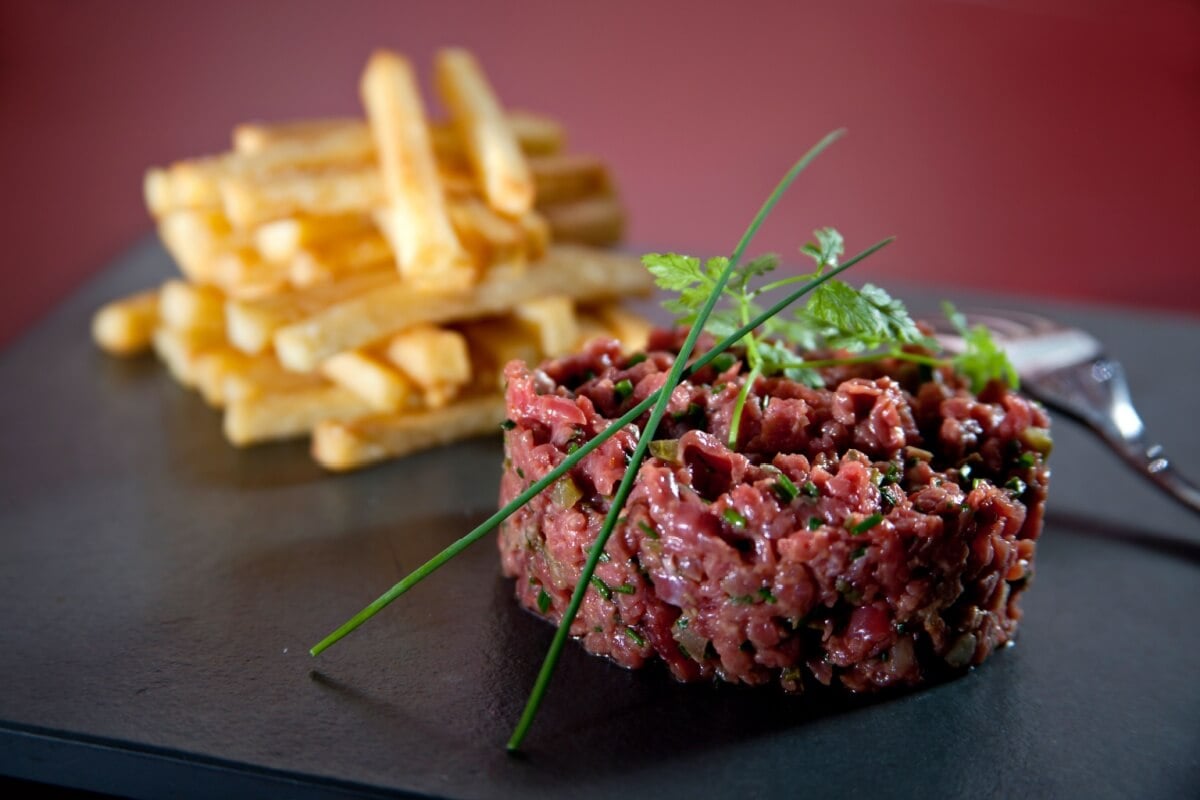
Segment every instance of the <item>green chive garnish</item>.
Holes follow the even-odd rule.
[[[746,518],[733,508],[728,508],[723,511],[722,515],[726,522],[738,528],[744,528],[746,525]]]
[[[510,419],[506,419],[499,425],[503,430],[508,431],[513,429],[516,427],[516,423]]]
[[[640,647],[644,647],[646,643],[645,639],[632,627],[626,627],[624,630],[625,635]]]
[[[639,520],[637,523],[638,526],[648,538],[656,540],[659,539],[659,534],[655,531],[653,527],[643,520]]]
[[[721,353],[712,363],[713,369],[719,373],[723,373],[734,365],[737,361],[736,357],[729,353]]]
[[[868,531],[883,521],[884,517],[881,513],[874,513],[849,528],[850,532],[855,535],[860,535]]]
[[[611,601],[612,597],[612,589],[599,577],[593,574],[588,578],[591,585],[604,600]],[[597,557],[597,562],[600,560]]]
[[[798,487],[784,474],[780,473],[776,478],[775,482],[772,487],[774,492],[783,503],[789,503],[795,499],[799,493]]]
[[[824,523],[820,518],[816,517],[811,517],[808,521],[807,526],[809,531],[815,531],[822,527]]]
[[[641,352],[630,357],[626,362],[626,368],[628,368],[643,362],[648,358],[645,352]]]
[[[550,608],[551,602],[551,597],[544,589],[540,589],[537,598],[537,606],[540,612],[544,614]]]
[[[612,588],[613,591],[622,594],[631,595],[636,593],[636,588],[634,585],[626,583]]]
[[[627,378],[621,380],[614,384],[614,392],[619,402],[622,402],[632,394],[634,388],[632,382]]]
[[[820,490],[814,482],[810,480],[804,483],[803,488],[804,494],[811,498],[820,498]]]

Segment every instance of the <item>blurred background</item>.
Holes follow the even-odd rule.
[[[298,2],[290,0],[179,2],[1,0],[0,10],[0,178],[3,182],[0,344],[10,341],[73,289],[152,229],[140,195],[145,167],[224,148],[237,121],[361,113],[356,84],[371,49],[382,45],[404,51],[428,72],[436,46],[460,43],[476,51],[505,105],[553,114],[567,126],[573,149],[596,152],[613,166],[631,217],[627,239],[633,246],[710,255],[728,252],[774,182],[802,152],[832,128],[847,127],[850,134],[810,170],[765,228],[754,251],[774,250],[798,264],[796,249],[816,226],[836,225],[854,250],[893,233],[898,242],[859,276],[1200,313],[1200,261],[1191,238],[1200,230],[1200,4],[1191,0],[860,0],[718,4],[687,2]]]

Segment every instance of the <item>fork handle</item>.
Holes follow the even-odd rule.
[[[1128,463],[1141,475],[1176,501],[1193,512],[1200,514],[1200,488],[1175,469],[1160,444],[1146,445],[1145,440],[1140,437],[1127,438],[1103,425],[1093,425],[1105,441]]]

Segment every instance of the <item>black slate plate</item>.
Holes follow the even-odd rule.
[[[93,351],[86,334],[90,312],[103,300],[159,280],[170,268],[162,249],[149,242],[139,247],[0,357],[0,627],[0,775],[142,797],[431,795],[455,797],[760,796],[1197,796],[1200,792],[1200,648],[1194,611],[1200,607],[1200,524],[1137,481],[1083,432],[1058,424],[1050,514],[1018,644],[961,679],[908,695],[841,706],[759,690],[676,685],[660,669],[631,674],[569,647],[523,758],[503,751],[552,630],[515,607],[489,538],[318,660],[306,648],[432,553],[492,511],[501,453],[498,440],[472,441],[350,476],[322,475],[298,443],[238,452],[223,443],[217,414],[174,385],[151,358],[120,362]],[[1058,307],[1058,317],[1090,327],[1127,363],[1139,405],[1186,470],[1200,474],[1200,429],[1193,420],[1200,383],[1200,326],[1182,319]]]

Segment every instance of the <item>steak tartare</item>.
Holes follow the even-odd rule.
[[[570,632],[590,651],[633,669],[659,657],[678,680],[720,679],[751,684],[777,681],[789,692],[817,683],[861,691],[918,684],[935,675],[976,665],[1013,638],[1021,614],[1017,601],[1031,580],[1047,490],[1048,418],[1041,407],[994,381],[976,396],[953,370],[891,360],[822,370],[825,389],[815,389],[782,377],[756,379],[742,413],[735,448],[727,446],[734,406],[747,370],[736,358],[705,367],[673,390],[668,411]],[[582,353],[532,368],[515,361],[506,368],[507,424],[500,502],[507,503],[627,410],[662,386],[683,337],[680,332],[656,331],[645,353],[627,358],[615,341],[595,341]],[[555,622],[560,621],[638,438],[639,426],[628,426],[580,461],[570,472],[511,516],[499,530],[503,573],[516,579],[516,597],[525,608]]]

